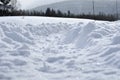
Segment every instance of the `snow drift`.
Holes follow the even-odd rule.
[[[120,78],[120,44],[120,25],[119,21],[114,22],[100,21],[96,21],[83,19],[77,20],[79,19],[65,19],[41,17],[1,17],[0,20],[0,80],[55,80],[119,80]]]

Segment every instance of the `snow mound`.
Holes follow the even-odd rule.
[[[99,21],[87,20],[83,19],[77,20],[79,19],[65,19],[41,17],[27,17],[23,18],[19,17],[2,17],[0,21],[0,80],[39,80],[37,79],[45,80],[109,80],[118,80],[120,79],[119,74],[120,76],[120,39],[120,25],[119,21],[115,22]]]

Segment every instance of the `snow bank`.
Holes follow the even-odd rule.
[[[120,79],[119,75],[120,75],[120,41],[120,25],[119,21],[115,22],[100,21],[96,21],[83,19],[68,19],[58,18],[38,17],[1,17],[0,20],[0,80],[39,80],[37,79],[46,80],[109,80],[118,80]]]

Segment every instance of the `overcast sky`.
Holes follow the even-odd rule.
[[[27,9],[32,8],[37,6],[42,5],[53,3],[62,1],[66,1],[64,0],[19,0],[21,4],[22,9]]]

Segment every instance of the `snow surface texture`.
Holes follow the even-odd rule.
[[[0,20],[0,80],[120,80],[120,23],[119,21],[113,22],[97,21],[81,19],[80,20],[74,19],[64,19],[41,17],[1,17]]]

